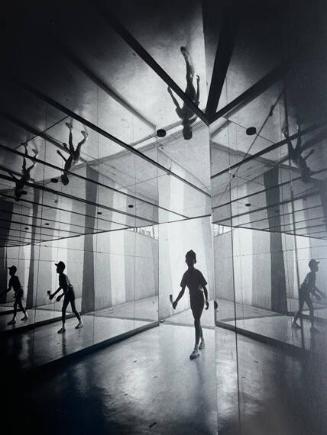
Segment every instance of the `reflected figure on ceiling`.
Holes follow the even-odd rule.
[[[8,289],[1,293],[6,293],[13,289],[14,291],[14,303],[13,307],[14,311],[12,320],[8,322],[8,325],[14,325],[16,322],[17,308],[19,307],[21,311],[22,311],[24,315],[20,320],[24,321],[28,320],[28,316],[27,312],[23,306],[22,300],[24,295],[24,292],[19,279],[17,275],[16,277],[17,267],[14,265],[8,268],[10,277],[8,287]]]
[[[297,134],[298,132],[297,142],[295,148],[293,148],[293,144],[289,138],[289,133],[288,128],[285,124],[282,129],[282,133],[287,141],[288,151],[290,160],[296,165],[300,172],[301,176],[303,182],[308,183],[312,174],[311,170],[308,166],[306,160],[315,152],[312,149],[304,158],[302,155],[304,149],[302,145],[302,140],[301,127],[298,123],[298,129]]]
[[[205,343],[202,329],[200,321],[204,306],[204,302],[206,305],[206,311],[209,307],[208,296],[208,292],[206,287],[207,283],[202,273],[194,267],[196,260],[196,254],[192,249],[186,253],[185,259],[188,269],[183,276],[180,285],[182,288],[176,300],[172,304],[174,309],[176,309],[178,302],[183,296],[185,291],[185,287],[188,287],[190,296],[190,305],[194,319],[195,333],[195,344],[194,349],[190,356],[190,359],[196,359],[199,355],[199,349],[201,350],[205,348]]]
[[[200,79],[199,75],[196,75],[197,90],[195,88],[193,83],[194,79],[194,68],[191,57],[186,47],[182,46],[180,49],[185,61],[186,67],[186,80],[187,84],[186,88],[185,93],[194,103],[197,107],[199,104],[199,89]],[[168,91],[176,107],[176,112],[179,117],[182,121],[183,129],[183,135],[184,139],[188,140],[192,138],[192,125],[195,121],[197,117],[191,109],[190,109],[184,102],[182,108],[179,104],[173,93],[171,88],[168,86]]]
[[[49,298],[51,301],[54,297],[61,290],[64,292],[55,299],[59,302],[63,296],[64,297],[62,309],[62,328],[57,332],[61,334],[65,332],[65,327],[66,311],[70,302],[72,311],[78,319],[78,323],[75,328],[78,329],[83,327],[83,323],[81,317],[76,308],[75,303],[75,295],[73,287],[68,277],[64,272],[66,266],[64,262],[60,261],[55,264],[57,273],[59,274],[59,287],[54,293],[48,292]]]
[[[19,201],[22,195],[26,195],[28,193],[24,189],[27,182],[31,181],[35,181],[31,176],[31,171],[35,166],[37,162],[34,161],[28,168],[27,165],[26,158],[29,158],[30,156],[28,152],[28,141],[21,144],[25,149],[25,156],[24,156],[20,178],[17,177],[12,171],[8,170],[8,172],[12,178],[15,183],[15,197],[16,201]],[[34,153],[34,158],[37,158],[38,154],[38,149],[32,149],[33,155]]]
[[[71,122],[65,124],[69,130],[69,147],[66,143],[62,143],[69,156],[67,159],[59,149],[57,152],[64,161],[65,162],[63,172],[61,176],[61,180],[64,185],[66,185],[69,183],[69,179],[67,173],[71,170],[74,165],[76,165],[80,158],[81,150],[82,145],[85,143],[88,137],[88,133],[85,129],[81,131],[83,138],[77,145],[75,150],[73,142],[73,136],[72,132],[73,126]]]
[[[311,259],[308,264],[310,271],[307,275],[301,286],[299,290],[299,309],[297,313],[296,313],[292,322],[292,326],[295,328],[301,328],[301,326],[296,322],[302,313],[305,302],[309,308],[309,312],[311,325],[311,331],[313,332],[317,331],[314,325],[314,309],[313,304],[311,298],[311,294],[319,300],[326,295],[316,287],[316,274],[319,269],[319,260]]]

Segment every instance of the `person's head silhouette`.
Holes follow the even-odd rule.
[[[8,268],[9,270],[9,274],[12,276],[14,276],[17,270],[17,267],[14,265],[13,265]]]
[[[185,261],[188,266],[189,267],[193,267],[196,262],[196,253],[192,250],[191,250],[187,252],[185,257]]]
[[[311,270],[312,271],[317,272],[319,268],[319,261],[315,260],[316,259],[311,259],[308,264],[308,265]]]
[[[67,174],[62,174],[61,176],[61,180],[64,185],[68,185],[69,184],[69,180]]]
[[[57,271],[57,273],[63,273],[64,269],[65,271],[65,267],[66,267],[64,262],[60,261],[59,262],[55,264]]]
[[[183,125],[183,136],[185,140],[190,140],[192,137],[192,130],[191,126],[188,122],[184,122]]]

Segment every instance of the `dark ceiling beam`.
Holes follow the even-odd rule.
[[[212,197],[210,194],[172,171],[131,146],[89,121],[69,109],[53,99],[47,96],[32,86],[24,82],[18,81],[20,80],[15,80],[15,84],[16,83],[24,89],[36,96],[43,101],[59,110],[60,111],[67,114],[72,118],[85,125],[94,131],[106,138],[114,142],[144,160],[171,176],[188,185],[208,197]]]
[[[291,135],[288,139],[284,139],[276,143],[271,145],[256,153],[251,155],[236,163],[215,174],[210,177],[213,179],[219,176],[229,172],[234,169],[235,169],[248,162],[253,160],[282,146],[286,144],[290,140],[296,139],[298,137],[298,133]],[[302,136],[311,132],[327,124],[327,121],[314,124],[307,128],[302,130],[301,134]]]
[[[117,102],[125,109],[139,119],[142,123],[146,125],[153,130],[156,130],[156,125],[148,119],[143,115],[134,107],[115,91],[111,88],[83,63],[68,46],[61,41],[56,38],[55,41],[60,48],[62,52],[68,60],[84,73],[88,78],[100,88],[109,96]]]
[[[235,10],[225,4],[222,12],[221,25],[221,29],[217,46],[211,80],[207,103],[205,113],[207,117],[210,121],[215,116],[218,105],[230,62],[232,56],[238,24],[238,14],[235,14]]]
[[[97,9],[99,13],[106,21],[121,37],[140,57],[170,88],[174,90],[174,91],[183,101],[204,123],[208,125],[208,120],[206,116],[192,100],[176,83],[154,59],[124,26],[119,21],[112,12],[108,10],[101,0],[89,1],[91,5]]]
[[[136,215],[117,209],[82,198],[60,191],[55,190],[40,184],[28,182],[24,185],[53,194],[57,196],[61,196],[71,200],[79,202],[93,206],[99,208],[120,214],[135,219],[148,222],[151,224],[158,224],[158,222],[147,218]],[[14,182],[10,176],[6,176],[0,173],[0,178],[4,179],[11,182]],[[0,166],[0,170],[7,171],[7,168]],[[17,176],[19,174],[16,172]],[[15,173],[14,171],[11,172]]]
[[[100,182],[91,178],[86,177],[77,173],[70,171],[66,171],[68,175],[73,176],[82,180],[86,182],[89,182],[98,186],[106,188],[114,192],[123,196],[143,203],[155,208],[161,209],[170,213],[172,213],[181,217],[186,218],[188,217],[181,214],[173,211],[157,204],[134,195],[127,193],[108,185]],[[22,157],[25,157],[32,161],[62,172],[62,168],[59,167],[53,164],[37,158],[33,156],[27,156],[22,152],[18,151],[0,143],[0,149],[13,153]],[[47,135],[51,140],[56,141],[57,140]]]
[[[278,66],[271,71],[261,79],[248,89],[221,109],[209,120],[210,124],[222,117],[229,117],[231,116],[243,108],[248,104],[255,99],[275,83],[283,78],[287,71],[287,66],[283,63]]]

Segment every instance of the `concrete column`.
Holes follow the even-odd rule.
[[[285,272],[281,230],[281,226],[279,210],[279,205],[272,207],[273,204],[279,204],[280,200],[280,187],[270,188],[278,184],[279,176],[279,170],[277,166],[264,174],[264,184],[266,189],[267,218],[270,226],[276,228],[276,232],[270,232],[270,249],[271,271],[271,309],[276,312],[283,313],[287,313],[286,279]],[[278,208],[278,214],[276,211]]]

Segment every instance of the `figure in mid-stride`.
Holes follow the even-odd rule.
[[[17,275],[16,277],[17,268],[14,264],[13,266],[9,267],[9,273],[10,277],[8,287],[8,289],[1,293],[9,292],[12,288],[14,291],[15,296],[14,303],[14,311],[12,320],[8,322],[8,325],[14,325],[16,322],[17,308],[19,307],[23,313],[24,315],[21,320],[25,322],[28,318],[28,315],[26,310],[23,305],[22,301],[24,293],[19,279]]]
[[[194,80],[194,68],[192,60],[187,48],[182,46],[180,49],[185,61],[186,67],[186,79],[187,85],[185,90],[185,94],[191,99],[196,106],[200,105],[199,104],[200,91],[199,90],[200,79],[199,75],[196,75],[197,88],[195,89],[193,82]],[[182,107],[179,104],[172,91],[170,87],[168,87],[168,91],[176,107],[176,112],[179,117],[182,121],[183,129],[183,135],[184,139],[188,140],[192,138],[192,125],[195,121],[197,117],[191,109],[184,103]]]
[[[311,271],[308,273],[299,290],[299,309],[295,315],[291,325],[296,328],[302,327],[296,322],[302,313],[303,308],[305,302],[309,309],[309,313],[311,325],[311,331],[313,332],[317,331],[314,325],[314,309],[313,304],[311,298],[311,294],[316,296],[319,300],[326,295],[316,287],[316,274],[319,269],[319,260],[311,259],[308,264]]]
[[[65,332],[65,328],[66,310],[69,303],[71,304],[72,311],[78,319],[78,323],[75,328],[78,329],[84,326],[83,325],[80,314],[78,312],[75,305],[75,295],[73,287],[68,277],[64,272],[66,266],[64,262],[60,261],[54,265],[56,265],[56,270],[59,275],[59,286],[57,290],[52,294],[48,290],[49,299],[52,300],[55,295],[61,290],[64,292],[55,299],[59,302],[63,296],[64,298],[62,308],[62,328],[57,332],[61,334]]]
[[[61,180],[64,185],[67,185],[69,182],[68,173],[72,168],[78,162],[80,158],[81,150],[82,145],[85,143],[88,137],[88,134],[86,130],[81,131],[83,138],[77,145],[75,150],[73,142],[73,136],[72,132],[73,126],[71,122],[65,124],[69,130],[69,146],[65,143],[63,143],[64,148],[69,154],[68,158],[65,157],[59,149],[57,152],[65,162],[62,175],[61,176]]]
[[[195,344],[194,349],[190,356],[190,359],[196,359],[199,355],[199,349],[201,350],[205,348],[205,343],[200,320],[205,303],[207,310],[209,307],[208,296],[208,292],[206,287],[207,283],[202,273],[197,269],[194,266],[196,262],[196,254],[192,249],[186,253],[185,260],[188,267],[182,278],[180,285],[182,288],[176,300],[174,302],[171,295],[171,301],[174,309],[176,309],[178,302],[183,296],[185,291],[185,287],[188,287],[190,296],[190,305],[194,319],[195,333]]]

